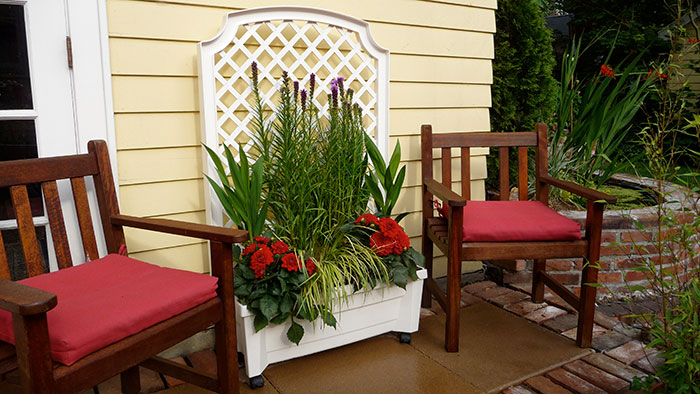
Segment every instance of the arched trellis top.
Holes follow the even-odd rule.
[[[317,83],[313,102],[324,113],[327,106],[326,94],[330,93],[330,80],[339,76],[344,77],[346,86],[354,90],[354,100],[362,109],[365,126],[384,156],[388,156],[389,121],[389,52],[377,44],[370,34],[369,24],[362,20],[332,11],[313,8],[284,6],[259,8],[230,13],[225,17],[223,27],[215,37],[199,44],[199,64],[200,106],[203,143],[221,153],[225,144],[237,150],[240,143],[246,151],[252,147],[255,136],[250,127],[253,92],[250,87],[250,69],[253,61],[258,62],[261,98],[268,109],[275,106],[279,78],[284,70],[302,86],[307,86],[310,73],[315,74]],[[220,207],[214,195],[207,199],[207,210],[210,222],[221,224]],[[206,173],[215,178],[215,170],[204,153]]]

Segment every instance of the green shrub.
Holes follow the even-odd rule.
[[[546,27],[536,4],[531,0],[501,0],[496,15],[497,30],[494,38],[495,58],[493,62],[492,109],[491,125],[493,131],[518,131],[533,130],[535,122],[548,120],[553,112],[556,83],[551,73],[555,62],[552,52],[550,32]]]

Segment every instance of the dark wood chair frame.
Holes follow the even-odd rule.
[[[606,203],[614,203],[614,197],[576,184],[551,177],[547,174],[547,125],[538,122],[533,132],[484,133],[445,133],[433,134],[431,125],[423,125],[421,129],[421,157],[423,186],[422,201],[422,249],[428,270],[428,277],[424,286],[422,303],[425,308],[430,306],[432,293],[446,312],[445,348],[449,352],[456,352],[459,348],[459,324],[461,280],[461,262],[465,260],[494,260],[533,259],[532,302],[544,302],[544,286],[548,287],[579,312],[576,343],[581,347],[589,347],[591,343],[595,307],[596,287],[585,284],[597,282],[597,264],[586,263],[583,267],[581,282],[581,296],[577,296],[545,272],[547,258],[583,258],[588,262],[596,263],[599,259],[603,212]],[[518,158],[518,178],[519,200],[528,200],[528,147],[535,147],[536,199],[548,206],[549,186],[557,187],[580,196],[588,200],[584,235],[581,240],[568,241],[512,242],[463,242],[463,208],[470,198],[470,149],[476,147],[498,148],[500,165],[499,176],[500,200],[509,200],[509,148],[517,146]],[[432,277],[433,243],[447,256],[447,292],[442,292]],[[460,148],[462,196],[452,191],[451,148]],[[434,148],[441,149],[442,183],[433,179],[433,152]],[[436,196],[447,208],[447,218],[436,217],[432,200]]]
[[[93,353],[67,367],[51,360],[46,314],[61,301],[54,294],[11,281],[3,241],[0,235],[0,308],[12,313],[16,347],[0,341],[0,376],[17,368],[20,382],[24,393],[71,393],[86,390],[120,373],[122,389],[126,394],[140,392],[139,365],[220,393],[238,393],[238,369],[235,325],[232,244],[245,241],[248,236],[246,231],[161,219],[137,218],[120,214],[112,176],[107,147],[104,141],[91,141],[88,145],[89,153],[69,156],[0,162],[0,187],[10,187],[11,195],[28,274],[34,276],[44,273],[28,198],[26,185],[40,182],[59,269],[73,266],[69,251],[56,180],[70,179],[85,255],[94,260],[98,254],[86,190],[85,177],[93,177],[108,253],[116,253],[125,242],[123,226],[132,227],[210,240],[212,274],[218,277],[218,296],[202,304]],[[156,356],[162,351],[214,324],[218,375],[208,374]]]

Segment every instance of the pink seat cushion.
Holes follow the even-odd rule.
[[[160,267],[120,255],[109,255],[103,258],[70,268],[22,280],[23,284],[57,294],[58,305],[47,314],[52,359],[69,366],[89,354],[194,307],[216,296],[217,278],[202,274]],[[12,326],[12,314],[0,309],[0,340],[14,344],[14,334]]]
[[[520,241],[560,241],[581,239],[581,226],[574,221],[559,214],[555,211],[538,201],[468,201],[464,209],[463,240],[470,242],[490,241],[495,242]]]

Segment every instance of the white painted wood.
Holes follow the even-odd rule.
[[[77,0],[0,0],[3,4],[24,5],[33,106],[32,110],[0,110],[0,120],[33,120],[35,124],[39,157],[44,157],[74,154],[87,151],[87,141],[94,139],[105,139],[108,143],[116,180],[116,147],[107,38],[106,1],[87,2]],[[79,264],[85,260],[69,181],[59,181],[58,187],[65,219],[69,245],[74,263]],[[101,253],[106,253],[92,180],[87,181],[89,197],[93,202],[92,214],[98,247]],[[46,225],[50,268],[57,269],[47,217],[35,217],[35,225]],[[73,69],[68,68],[65,36],[71,36],[73,51]],[[16,221],[3,221],[0,225],[3,229],[16,228]]]
[[[378,287],[370,291],[357,293],[352,296],[340,307],[340,313],[336,315],[337,321],[336,329],[324,326],[320,321],[313,322],[294,320],[303,326],[305,333],[298,346],[287,339],[286,334],[290,324],[271,325],[256,333],[254,327],[254,315],[243,305],[236,301],[236,324],[238,351],[244,353],[247,377],[259,376],[269,364],[283,361],[338,347],[389,332],[412,333],[418,331],[423,281],[427,276],[427,271],[422,269],[418,271],[419,280],[408,283],[405,290],[396,286],[386,287]]]
[[[244,135],[248,141],[242,146],[246,152],[252,147],[255,136],[249,126],[252,119],[250,100],[252,96],[249,77],[252,61],[258,62],[261,96],[267,108],[275,107],[276,81],[280,79],[282,69],[300,78],[300,85],[307,87],[310,73],[328,74],[329,78],[317,79],[316,93],[312,99],[317,106],[322,108],[322,116],[327,110],[326,95],[330,93],[330,81],[337,76],[345,77],[346,86],[357,86],[354,101],[359,104],[365,116],[367,133],[374,138],[380,151],[386,158],[388,150],[389,127],[389,52],[377,44],[371,36],[368,22],[332,11],[313,8],[284,6],[259,8],[229,13],[224,19],[224,25],[216,37],[199,43],[199,62],[200,106],[203,143],[222,154],[223,148],[220,142],[237,149],[237,139]],[[208,223],[222,225],[222,209],[216,197],[205,185]],[[215,168],[203,151],[204,167],[208,175],[216,179]],[[244,87],[239,86],[241,81],[246,82]]]

